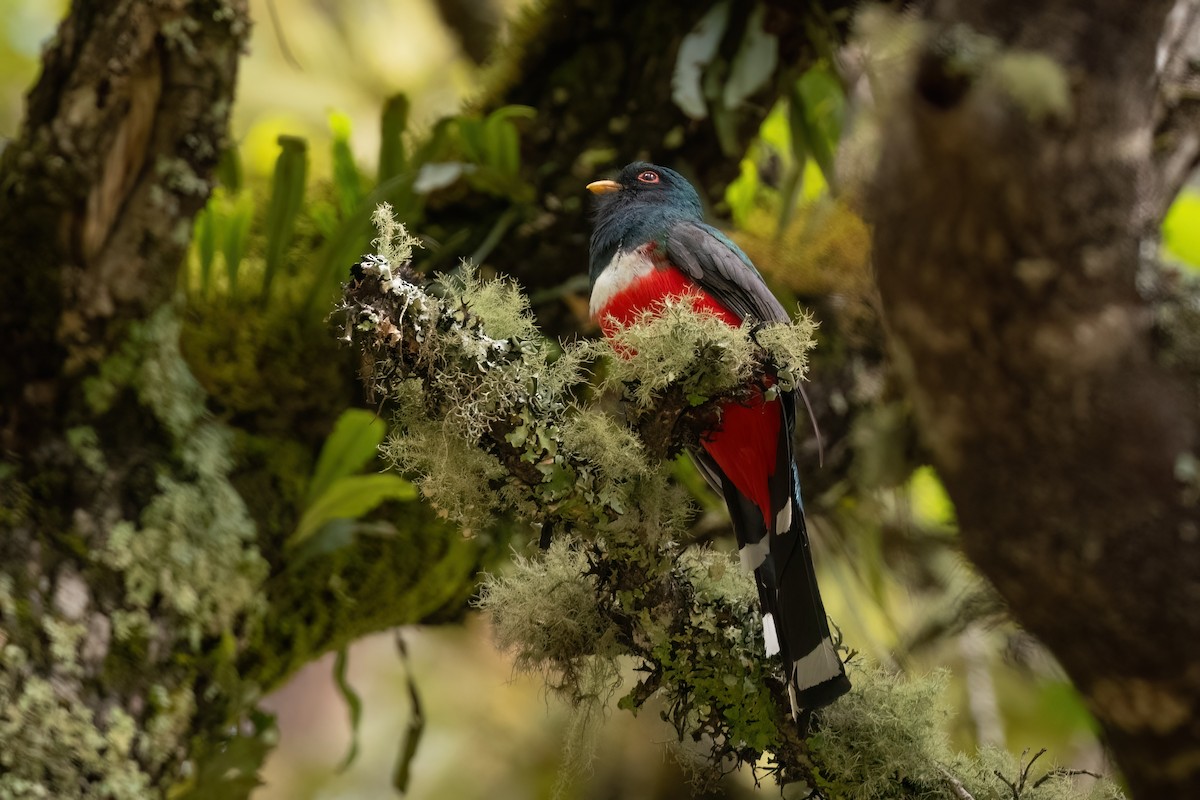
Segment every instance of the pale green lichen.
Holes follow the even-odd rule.
[[[852,676],[854,691],[822,712],[821,730],[809,741],[825,782],[819,788],[834,796],[864,800],[906,796],[901,786],[903,780],[934,788],[945,781],[938,767],[949,762],[952,756],[945,727],[949,712],[944,699],[948,676],[941,672],[924,677],[903,677],[875,668],[867,668]]]
[[[553,669],[571,676],[557,675],[554,680],[568,682],[579,679],[576,671],[585,672],[583,664],[593,659],[607,660],[610,664],[604,671],[616,676],[616,657],[622,652],[616,641],[616,628],[599,610],[595,592],[595,581],[587,576],[588,558],[584,548],[560,538],[539,558],[529,558],[517,553],[503,574],[485,576],[477,606],[490,612],[496,645],[514,653],[518,668],[531,671]]]
[[[179,194],[206,198],[211,190],[210,182],[199,176],[190,164],[186,160],[176,157],[160,156],[156,162],[156,171],[163,185]]]
[[[171,308],[161,308],[148,319],[131,325],[125,342],[84,385],[85,398],[94,414],[123,413],[134,396],[140,413],[160,424],[166,444],[153,467],[156,479],[137,519],[112,522],[95,553],[96,564],[111,569],[121,591],[105,618],[114,641],[137,652],[151,643],[166,655],[199,649],[207,637],[219,637],[228,645],[207,656],[211,680],[207,704],[224,694],[241,704],[255,689],[241,684],[233,667],[237,637],[254,629],[266,608],[262,588],[268,569],[257,548],[255,527],[229,476],[234,467],[232,432],[208,416],[203,393],[179,351],[179,322]],[[46,614],[39,622],[53,667],[53,681],[36,676],[22,649],[8,649],[0,672],[0,752],[13,759],[0,762],[0,799],[23,797],[145,798],[161,787],[146,776],[177,760],[190,732],[198,701],[193,693],[194,671],[176,662],[162,665],[163,683],[150,691],[144,716],[136,719],[116,705],[99,714],[79,698],[89,691],[90,674],[80,655],[91,644],[89,622]],[[101,474],[109,468],[96,430],[77,426],[66,437],[84,467]],[[0,603],[4,626],[13,623],[17,600]]]
[[[171,690],[159,683],[150,687],[148,698],[155,713],[145,725],[144,733],[137,738],[137,754],[152,765],[161,765],[167,761],[189,731],[192,718],[196,710],[196,698],[189,687],[181,687]]]
[[[134,390],[141,404],[161,423],[175,442],[177,465],[161,465],[157,479],[158,493],[145,504],[140,520],[116,522],[100,555],[102,562],[121,573],[128,606],[121,611],[144,610],[160,602],[179,616],[180,629],[195,648],[203,637],[232,629],[241,617],[256,617],[264,608],[260,588],[268,568],[255,547],[255,527],[242,499],[227,478],[233,466],[231,431],[207,417],[203,393],[179,351],[180,322],[170,307],[162,307],[143,323],[135,324],[120,351],[102,364],[97,376],[84,383],[85,394],[95,413],[104,414],[127,387]],[[129,624],[115,625],[119,636],[130,632]]]
[[[122,522],[115,525],[100,557],[105,564],[120,571],[126,590],[126,601],[132,609],[147,609],[160,602],[180,617],[180,630],[196,648],[204,635],[214,635],[233,628],[241,616],[261,613],[264,604],[259,588],[267,573],[266,564],[254,547],[255,528],[240,496],[227,481],[229,440],[227,432],[212,424],[201,427],[184,451],[184,463],[196,473],[191,480],[181,480],[162,474],[158,480],[159,493],[148,502],[138,523]]]
[[[757,588],[749,573],[744,570],[735,555],[706,548],[693,547],[680,552],[677,564],[684,571],[701,602],[724,602],[734,607],[742,607],[752,610],[757,608],[758,600]]]
[[[680,738],[704,742],[711,765],[755,763],[797,746],[785,733],[792,721],[771,689],[777,666],[764,656],[756,587],[732,554],[678,546],[687,504],[647,456],[639,438],[614,418],[576,405],[573,396],[589,358],[606,357],[609,380],[634,404],[652,408],[664,393],[682,391],[699,404],[745,385],[759,368],[776,369],[780,388],[794,388],[803,374],[813,337],[812,322],[756,329],[732,328],[681,301],[619,333],[614,342],[568,346],[561,352],[539,339],[524,301],[511,285],[482,282],[468,270],[427,293],[397,264],[380,254],[361,265],[367,277],[347,293],[352,328],[364,334],[377,366],[374,384],[394,405],[397,423],[384,453],[400,468],[415,474],[422,491],[440,511],[470,530],[483,530],[496,515],[511,514],[551,533],[550,549],[535,557],[517,556],[506,573],[485,578],[479,603],[491,615],[498,644],[514,651],[519,667],[538,672],[587,717],[618,689],[618,658],[633,656],[639,678],[618,705],[636,711],[656,695]],[[1022,766],[993,756],[972,760],[951,752],[945,735],[942,678],[903,678],[859,666],[853,693],[822,713],[819,731],[798,759],[776,764],[785,779],[805,779],[825,796],[862,800],[909,797],[954,798],[956,780],[978,800],[999,800],[1007,787],[991,770],[1016,779]],[[1069,796],[1069,781],[1050,780],[1020,795],[1028,800]]]
[[[1076,782],[1069,773],[1018,759],[1006,751],[986,747],[972,757],[952,750],[945,725],[950,713],[945,691],[949,676],[943,671],[922,676],[893,674],[873,665],[853,664],[851,674],[855,686],[850,694],[823,710],[819,730],[809,741],[813,759],[819,768],[818,787],[824,795],[849,800],[903,800],[917,796],[953,800],[966,796],[979,800],[1119,800],[1124,797],[1117,786],[1105,779],[1089,779],[1084,783]]]
[[[95,414],[106,414],[126,387],[133,387],[140,401],[177,441],[184,441],[192,428],[206,414],[204,392],[190,371],[179,350],[180,321],[172,308],[165,306],[155,311],[147,321],[132,324],[126,341],[119,350],[101,364],[97,375],[84,382],[84,397]]]
[[[43,628],[50,645],[50,652],[57,674],[67,677],[77,677],[83,673],[78,658],[79,647],[86,633],[86,624],[66,622],[51,616],[43,619]]]
[[[61,695],[51,682],[36,676],[18,677],[19,664],[25,660],[10,648],[5,653],[6,668],[0,674],[0,800],[66,797],[101,800],[142,800],[152,794],[152,781],[138,766],[132,755],[134,738],[130,734],[131,723],[127,716],[118,712],[108,714],[105,721],[98,720],[89,708],[76,698]]]
[[[418,238],[409,234],[405,226],[395,219],[390,203],[381,203],[372,214],[372,221],[380,235],[371,242],[377,251],[378,256],[388,265],[397,267],[411,261],[413,250],[422,246]],[[390,273],[384,280],[390,279]]]
[[[118,641],[129,641],[144,637],[148,634],[151,626],[151,619],[147,610],[142,608],[128,610],[122,609],[114,610],[110,616],[113,635]]]
[[[567,418],[562,427],[562,438],[565,445],[578,454],[581,459],[593,465],[604,474],[616,479],[623,477],[640,477],[648,475],[651,469],[646,457],[642,443],[631,431],[607,415],[594,413],[577,413]]]
[[[103,451],[100,446],[99,436],[94,428],[90,426],[79,426],[66,430],[67,441],[83,464],[95,473],[102,474],[106,469],[106,462]]]
[[[817,325],[810,314],[802,310],[790,324],[774,324],[755,331],[754,337],[758,344],[766,351],[767,357],[777,375],[779,388],[786,390],[796,390],[807,372],[809,354],[816,345],[815,333]]]
[[[396,419],[404,425],[392,434],[381,448],[381,454],[395,465],[399,471],[416,475],[414,482],[425,499],[445,518],[455,523],[468,535],[484,532],[490,528],[497,512],[495,494],[490,485],[505,475],[503,467],[496,459],[463,437],[455,427],[446,423],[405,416],[399,411]]]
[[[808,353],[815,345],[815,322],[803,311],[794,322],[762,326],[748,323],[740,327],[730,327],[714,315],[696,312],[692,298],[679,298],[619,329],[604,341],[592,343],[583,348],[594,355],[611,357],[604,387],[622,389],[626,400],[642,411],[655,408],[668,390],[680,393],[695,406],[742,388],[766,367],[775,377],[778,390],[793,391],[799,386],[807,370]]]
[[[677,388],[697,404],[742,386],[750,379],[758,350],[744,329],[731,327],[715,315],[696,312],[692,298],[680,298],[666,303],[660,310],[646,313],[633,324],[619,329],[608,339],[594,346],[598,354],[612,351],[617,357],[612,359],[606,381],[609,387],[627,387],[628,398],[639,408],[651,408],[659,402],[667,388]]]
[[[987,73],[988,78],[1024,112],[1034,124],[1046,121],[1069,121],[1072,111],[1072,100],[1070,82],[1064,67],[1048,55],[1029,51],[1010,51],[1002,54],[993,61]]]

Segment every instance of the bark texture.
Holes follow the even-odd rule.
[[[892,350],[908,388],[922,432],[957,508],[967,553],[1002,593],[1015,617],[1050,646],[1087,697],[1136,796],[1146,798],[1200,796],[1200,488],[1196,472],[1200,407],[1195,356],[1169,328],[1161,299],[1147,293],[1163,276],[1140,262],[1140,247],[1163,209],[1164,176],[1154,148],[1156,51],[1172,2],[957,2],[933,2],[912,71],[885,105],[886,141],[874,190],[876,268]]]

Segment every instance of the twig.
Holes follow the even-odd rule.
[[[1074,769],[1058,768],[1048,772],[1040,778],[1034,783],[1032,788],[1036,789],[1049,780],[1054,779],[1065,778],[1085,775],[1098,780],[1102,779],[1101,775],[1085,769]]]
[[[938,771],[941,772],[954,795],[959,800],[976,800],[965,787],[962,782],[951,773],[944,767],[938,765]]]

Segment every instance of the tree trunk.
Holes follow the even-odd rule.
[[[1158,268],[1138,263],[1143,238],[1152,234],[1163,188],[1154,153],[1156,49],[1171,2],[1134,0],[1021,2],[936,2],[912,72],[886,104],[886,141],[874,190],[876,268],[892,351],[904,377],[926,442],[958,511],[966,552],[1002,593],[1016,618],[1051,647],[1085,695],[1137,797],[1200,797],[1200,486],[1197,476],[1200,412],[1196,348],[1184,353],[1160,306],[1144,293]]]

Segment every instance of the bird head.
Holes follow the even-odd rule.
[[[684,177],[674,170],[639,160],[623,168],[615,180],[599,180],[588,184],[587,189],[597,196],[596,213],[598,221],[624,212],[645,213],[649,210],[659,209],[671,212],[680,217],[699,219],[702,215],[702,207],[698,193]]]
[[[646,162],[632,162],[622,169],[615,179],[594,181],[586,186],[596,197],[593,231],[590,244],[592,280],[618,250],[627,250],[663,238],[672,223],[680,221],[702,221],[703,214],[699,194],[684,177],[674,170]]]

